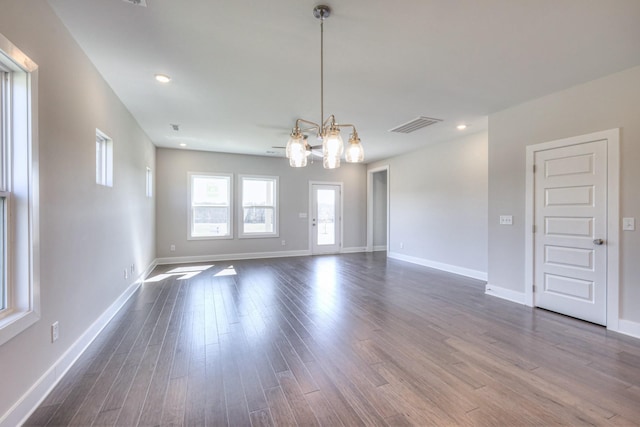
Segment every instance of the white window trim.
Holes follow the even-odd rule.
[[[113,141],[110,137],[100,130],[96,128],[96,144],[98,144],[98,140],[100,140],[102,150],[99,159],[96,159],[96,184],[107,187],[113,187]]]
[[[239,174],[238,195],[238,239],[265,238],[272,238],[279,237],[279,176],[252,175],[244,174]],[[274,231],[269,233],[245,233],[243,229],[244,220],[243,215],[244,215],[243,196],[243,179],[250,179],[275,180],[274,216]]]
[[[26,112],[26,114],[12,114],[10,122],[11,134],[9,158],[13,168],[9,174],[10,210],[9,214],[11,246],[9,253],[7,297],[8,307],[0,313],[0,345],[10,340],[40,319],[39,234],[39,194],[37,113],[38,109],[38,66],[0,33],[0,62],[12,72],[11,93],[11,110]]]
[[[153,196],[153,175],[152,170],[150,167],[146,167],[145,181],[146,185],[145,191],[147,199],[148,198],[152,198]]]
[[[187,240],[233,240],[234,232],[234,211],[233,207],[234,203],[234,190],[233,174],[208,172],[188,172],[187,185],[187,214],[188,218],[187,225]],[[192,236],[191,232],[192,228],[192,222],[193,218],[192,213],[192,199],[191,195],[192,187],[192,176],[224,177],[229,179],[229,234],[224,236]]]

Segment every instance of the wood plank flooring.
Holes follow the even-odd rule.
[[[86,351],[27,422],[27,426],[127,426],[186,425],[239,426],[580,425],[640,425],[640,341],[607,331],[601,327],[542,310],[536,310],[483,295],[485,283],[386,258],[384,253],[219,262],[192,277],[173,274],[144,284]],[[159,267],[151,276],[167,272],[181,265]]]

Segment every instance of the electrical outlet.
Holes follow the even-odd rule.
[[[513,223],[513,216],[511,215],[502,215],[499,217],[499,221],[500,225],[512,225]]]
[[[286,240],[283,239],[281,242],[281,245],[284,246],[286,245]]]
[[[170,247],[170,251],[173,252],[177,249],[176,248],[175,244],[171,244]]]
[[[58,340],[59,336],[59,322],[57,321],[51,325],[51,342],[54,342]]]
[[[128,269],[125,268],[124,271],[124,279],[128,279],[129,275]]]
[[[404,243],[402,242],[400,242],[400,249],[403,249],[404,247]]]
[[[635,218],[631,217],[627,217],[623,218],[623,224],[622,229],[625,231],[635,231]]]

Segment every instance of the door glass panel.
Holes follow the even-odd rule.
[[[335,190],[327,189],[317,189],[317,218],[318,218],[316,230],[317,230],[317,245],[335,245],[335,235],[336,237],[335,228],[336,224],[335,217]]]

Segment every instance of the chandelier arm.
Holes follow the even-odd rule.
[[[300,129],[302,133],[306,133],[319,129],[319,126],[315,125],[313,126],[312,126],[304,128],[300,128]]]
[[[352,124],[336,124],[338,123],[334,124],[337,128],[350,127],[353,129],[353,133],[357,133],[355,126]]]
[[[313,122],[304,119],[300,119],[300,118],[296,120],[296,125],[295,125],[299,130],[299,125],[300,123],[304,123],[310,125],[311,127],[304,130],[307,131],[312,129],[316,129],[319,131],[321,126]]]
[[[329,116],[328,116],[326,120],[322,123],[322,127],[323,129],[326,128],[328,124],[331,126],[335,126],[335,118],[333,114]]]

